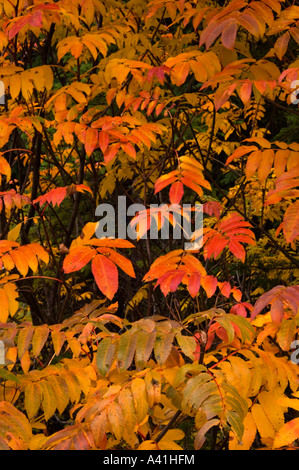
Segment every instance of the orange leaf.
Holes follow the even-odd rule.
[[[122,150],[123,149],[126,154],[135,159],[136,159],[136,151],[134,147],[130,142],[127,142],[121,145]]]
[[[228,101],[230,97],[234,92],[237,85],[237,83],[231,83],[227,88],[223,89],[224,88],[219,88],[216,92],[214,96],[214,102],[216,111],[217,111]]]
[[[103,153],[103,155],[106,151],[108,147],[109,143],[109,135],[107,132],[103,131],[101,131],[98,136],[99,142],[98,142],[101,149]]]
[[[217,287],[217,278],[211,275],[209,275],[202,277],[201,282],[201,284],[202,286],[206,292],[208,298],[212,296],[215,292]]]
[[[276,449],[282,447],[290,446],[298,439],[299,431],[299,418],[295,418],[290,421],[284,424],[280,429],[275,437],[273,445],[273,448]]]
[[[241,99],[243,103],[244,104],[248,103],[250,99],[252,90],[252,83],[248,80],[246,80],[242,85],[240,88],[239,93]]]
[[[176,64],[173,69],[173,73],[171,75],[172,83],[173,83],[178,86],[183,85],[181,84],[185,83],[187,77],[189,73],[189,63],[187,62],[182,62],[177,64]]]
[[[276,151],[274,159],[274,169],[276,177],[279,177],[285,170],[286,165],[288,157],[289,157],[289,150],[287,149],[280,149]]]
[[[274,158],[274,151],[271,149],[267,149],[262,152],[261,160],[258,169],[258,178],[260,182],[264,182],[268,176],[271,170],[273,164]]]
[[[262,155],[262,154],[261,150],[256,150],[251,153],[248,158],[245,171],[247,180],[251,178],[256,171],[259,166]]]
[[[129,260],[122,255],[118,253],[114,250],[109,248],[99,248],[97,251],[103,254],[106,253],[108,254],[110,260],[121,268],[125,273],[134,278],[135,278],[135,274],[133,266],[130,260]]]
[[[101,292],[111,301],[117,291],[118,287],[118,273],[116,265],[110,260],[106,257],[99,254],[93,258],[91,266],[94,277],[97,285]]]
[[[169,193],[169,197],[171,204],[180,204],[180,202],[184,193],[184,189],[183,184],[179,181],[176,182],[171,185],[171,187]]]
[[[230,157],[228,157],[225,164],[227,165],[233,160],[239,158],[248,153],[254,150],[258,150],[259,149],[255,146],[241,146],[236,149]]]
[[[97,147],[98,143],[98,133],[97,129],[89,128],[88,128],[86,132],[85,139],[85,150],[87,155],[90,156]]]
[[[28,271],[28,265],[26,257],[22,255],[22,254],[21,250],[12,250],[10,254],[11,257],[16,267],[22,276],[26,276],[26,275]]]
[[[64,260],[63,267],[64,273],[68,273],[80,270],[96,255],[96,250],[88,246],[77,246],[69,252]]]
[[[175,170],[171,172],[158,178],[155,183],[155,194],[159,192],[167,186],[177,181],[178,170]]]

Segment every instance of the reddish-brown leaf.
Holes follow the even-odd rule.
[[[233,50],[236,38],[237,29],[237,25],[236,21],[232,19],[233,22],[227,26],[226,26],[222,32],[221,37],[222,44],[227,48]]]
[[[288,45],[290,38],[290,34],[288,31],[278,38],[274,45],[274,49],[275,53],[281,61],[286,52],[288,47]]]

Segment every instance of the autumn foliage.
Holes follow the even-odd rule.
[[[298,449],[299,431],[299,335],[299,256],[299,167],[298,112],[299,84],[299,6],[291,0],[232,0],[215,2],[206,0],[56,0],[0,0],[0,76],[5,88],[5,103],[0,108],[0,340],[5,346],[5,364],[0,364],[0,448],[4,450],[155,450],[204,449],[213,450]],[[146,209],[127,220],[143,234],[135,239],[96,237],[96,206],[106,202],[117,208],[118,196],[126,196],[127,204],[143,204]],[[176,220],[168,205],[203,204],[203,246],[186,251],[183,240],[171,236]],[[149,230],[154,222],[160,232],[166,223],[170,228],[169,238],[150,239]],[[153,203],[162,208],[155,213],[147,211]]]

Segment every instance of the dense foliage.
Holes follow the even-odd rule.
[[[298,311],[299,164],[298,102],[299,68],[299,6],[291,0],[233,0],[215,2],[211,0],[59,0],[51,2],[36,0],[0,0],[0,76],[5,88],[5,102],[0,108],[0,268],[0,339],[5,348],[5,362],[0,367],[0,448],[17,450],[86,449],[210,449],[297,449],[299,434]],[[203,208],[203,233],[191,250],[186,248],[186,239],[173,236],[183,205],[190,204],[190,212],[183,217],[193,219],[198,207]],[[97,207],[105,202],[115,209],[116,230],[113,237],[97,237]],[[131,238],[118,233],[120,219],[137,235]],[[133,203],[141,205],[138,213],[125,212]],[[149,237],[154,223],[159,237]],[[161,236],[166,227],[170,236]]]

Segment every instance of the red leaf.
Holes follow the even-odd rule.
[[[15,21],[13,25],[9,30],[8,36],[9,40],[10,40],[19,33],[24,26],[29,25],[36,27],[42,27],[42,15],[41,11],[35,11],[35,12],[19,18]]]
[[[221,294],[228,298],[229,298],[231,291],[231,284],[230,286],[229,282],[218,282],[218,286],[220,291],[221,291]]]
[[[246,254],[244,247],[238,242],[233,240],[231,240],[228,246],[230,251],[239,259],[243,262],[245,262],[245,258]]]
[[[45,194],[39,197],[33,201],[33,204],[39,203],[41,207],[45,202],[51,203],[54,207],[57,203],[58,207],[66,196],[72,194],[77,191],[80,192],[87,191],[91,193],[92,195],[92,193],[91,189],[87,186],[82,184],[78,185],[73,185],[62,187],[55,188],[51,190]]]
[[[165,274],[159,278],[157,282],[155,288],[159,285],[161,290],[165,297],[170,292],[174,292],[176,291],[178,286],[182,280],[185,274],[183,271],[179,271],[175,270],[176,271],[170,271]]]
[[[199,290],[201,282],[201,275],[198,273],[194,273],[190,275],[187,287],[188,287],[189,294],[194,298],[197,294]]]
[[[252,306],[248,303],[246,302],[241,302],[231,307],[230,312],[230,313],[235,314],[239,316],[241,316],[245,318],[247,317],[247,310],[252,310]]]
[[[106,257],[99,254],[93,258],[91,266],[93,275],[95,279],[97,285],[101,292],[110,300],[112,300],[118,289],[118,273],[116,265],[110,260]]]
[[[58,187],[60,188],[55,188],[51,190],[44,195],[39,197],[33,201],[34,204],[38,202],[41,206],[46,202],[50,203],[51,202],[54,207],[57,203],[58,207],[66,196],[67,192],[67,187]]]

